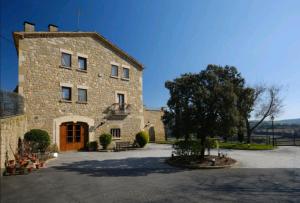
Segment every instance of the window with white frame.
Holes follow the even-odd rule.
[[[87,59],[83,57],[78,57],[78,69],[84,71],[88,70],[87,69]]]
[[[123,67],[123,78],[125,79],[129,79],[129,68]]]
[[[61,58],[61,65],[65,67],[71,67],[71,54],[66,53],[62,52],[61,55],[62,53]]]
[[[116,65],[112,65],[111,68],[111,76],[116,77],[118,77],[118,66]]]
[[[121,132],[120,128],[112,128],[111,130],[111,134],[113,138],[120,138],[121,136]]]
[[[69,101],[73,100],[72,99],[72,95],[71,90],[73,88],[69,87],[64,86],[60,87],[63,89],[61,89],[62,93],[62,100]]]
[[[84,102],[82,103],[87,102],[87,89],[79,88],[78,89],[78,102]]]

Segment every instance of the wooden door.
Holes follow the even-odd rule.
[[[84,123],[78,122],[79,123],[68,122],[66,123],[61,124],[60,129],[60,150],[63,151],[74,150],[78,150],[84,148],[85,144],[88,140],[88,125]]]

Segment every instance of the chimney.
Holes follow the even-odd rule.
[[[24,31],[27,32],[34,32],[35,30],[35,24],[25,21],[24,24]]]
[[[58,32],[58,27],[56,25],[50,24],[48,26],[48,31],[51,32]]]

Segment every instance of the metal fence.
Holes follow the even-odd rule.
[[[14,92],[10,92],[2,90],[0,90],[0,118],[24,114],[24,101],[23,97],[18,94]]]

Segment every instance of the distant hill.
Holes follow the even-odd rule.
[[[300,118],[295,118],[297,119],[290,119],[275,121],[276,124],[293,125],[292,124],[300,125]]]
[[[297,119],[290,119],[280,120],[276,120],[274,121],[274,125],[285,125],[289,126],[291,125],[295,126],[293,125],[299,125],[300,127],[300,118],[295,118]],[[261,127],[270,126],[272,122],[269,120],[267,120],[263,122],[260,126]],[[250,123],[253,123],[257,121],[255,121],[250,121]]]

